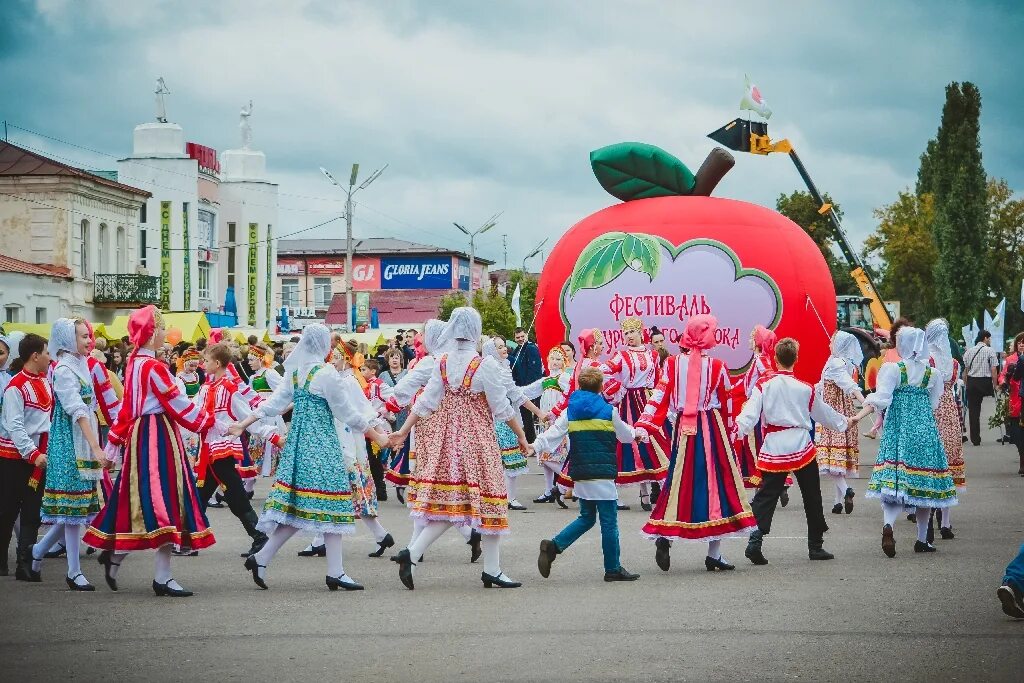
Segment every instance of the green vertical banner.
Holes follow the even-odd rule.
[[[247,269],[247,292],[248,314],[248,325],[254,327],[257,323],[257,274],[258,252],[258,223],[249,223],[249,239]]]
[[[170,310],[171,274],[171,261],[170,230],[171,202],[162,200],[160,217],[161,225],[160,256],[161,277],[160,290],[160,305],[163,310]]]
[[[268,224],[266,236],[266,269],[265,273],[266,285],[266,328],[271,328],[274,320],[273,311],[272,283],[275,279],[275,275],[272,260],[273,245],[272,236],[272,225]]]
[[[355,292],[355,325],[365,324],[369,324],[370,320],[370,293],[366,291]]]
[[[190,258],[191,254],[189,228],[189,202],[183,203],[183,217],[182,221],[184,254],[184,260],[183,291],[184,295],[183,310],[187,311],[192,310],[191,289],[191,281]]]

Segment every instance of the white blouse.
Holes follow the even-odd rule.
[[[434,356],[428,355],[418,360],[394,386],[393,391],[393,397],[399,406],[403,408],[409,405],[418,391],[426,385],[433,373],[436,363]]]
[[[370,428],[369,419],[353,405],[337,371],[333,366],[324,364],[317,372],[309,384],[309,392],[327,401],[334,417],[358,432],[365,432]],[[293,402],[294,390],[293,377],[287,376],[268,399],[263,402],[253,411],[253,415],[260,419],[283,414]],[[319,363],[301,366],[297,370],[297,380],[300,386],[304,386],[308,374]]]
[[[876,379],[876,391],[865,399],[865,404],[872,405],[879,411],[888,409],[893,399],[893,392],[901,385],[901,373],[898,363],[886,363],[881,366]],[[944,388],[943,382],[939,372],[933,368],[927,388],[932,410],[937,408],[941,399]],[[912,361],[903,361],[907,370],[908,386],[919,386],[923,380],[926,370],[929,366],[925,363]]]
[[[821,377],[822,382],[829,380],[836,384],[848,397],[854,395],[859,391],[859,387],[853,378],[853,373],[856,369],[850,362],[842,358],[830,356],[823,369]]]
[[[63,409],[70,417],[72,425],[77,427],[78,418],[91,415],[94,428],[96,423],[95,414],[95,405],[86,405],[81,395],[83,381],[70,367],[59,365],[54,369],[52,382],[54,394],[60,402]],[[90,375],[88,390],[90,395],[94,394]]]
[[[484,358],[473,376],[470,388],[471,393],[484,393],[495,420],[505,422],[514,418],[517,412],[510,404],[500,365],[492,358]],[[446,372],[450,386],[457,387],[461,384],[469,365],[477,356],[475,341],[457,340],[455,348],[442,356],[446,358]],[[430,378],[412,409],[421,418],[427,417],[437,410],[446,392],[440,369],[440,358],[438,358]]]

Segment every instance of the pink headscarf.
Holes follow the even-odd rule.
[[[766,355],[770,358],[773,357],[775,348],[777,343],[777,334],[772,330],[768,329],[761,325],[757,325],[754,329],[753,338],[755,349],[759,352]]]
[[[578,340],[581,350],[581,355],[584,359],[588,356],[589,352],[597,342],[597,329],[590,329],[584,331],[579,335]]]
[[[684,409],[678,420],[678,426],[685,435],[696,435],[698,405],[704,352],[716,345],[715,334],[717,327],[717,319],[711,315],[699,315],[690,317],[679,344],[691,350],[688,361]]]

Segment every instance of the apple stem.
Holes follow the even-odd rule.
[[[735,165],[735,158],[730,152],[721,147],[714,147],[695,174],[695,184],[690,194],[692,196],[710,196],[726,173]]]

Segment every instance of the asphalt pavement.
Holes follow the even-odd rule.
[[[968,490],[953,511],[954,540],[936,540],[936,554],[913,554],[914,525],[901,519],[896,528],[897,556],[888,560],[880,550],[881,509],[877,501],[862,498],[878,443],[863,438],[861,479],[850,480],[858,495],[852,515],[830,515],[831,483],[822,481],[829,527],[825,545],[837,558],[829,562],[808,562],[801,497],[794,486],[791,505],[776,514],[774,531],[764,544],[770,565],[756,568],[743,558],[744,540],[725,540],[724,555],[738,566],[732,573],[706,572],[704,544],[676,542],[667,574],[654,565],[654,545],[639,534],[645,519],[633,489],[623,496],[634,508],[619,515],[623,565],[642,576],[634,583],[604,583],[597,527],[555,562],[550,579],[541,578],[536,567],[539,540],[553,536],[576,512],[527,502],[544,489],[538,467],[522,481],[520,498],[530,510],[511,513],[512,534],[502,545],[502,569],[525,585],[518,589],[485,589],[461,536],[451,530],[426,553],[412,593],[401,586],[394,563],[366,556],[376,546],[363,528],[345,540],[345,571],[366,585],[365,592],[327,592],[325,560],[296,557],[308,539],[296,535],[270,567],[268,592],[256,589],[238,556],[249,541],[227,508],[208,511],[219,542],[195,558],[174,558],[174,577],[197,594],[189,599],[156,598],[151,590],[153,553],[129,556],[119,576],[120,592],[109,592],[94,557],[83,557],[83,568],[98,591],[73,594],[64,585],[65,560],[47,560],[41,585],[0,578],[0,681],[454,681],[827,681],[1024,680],[1024,623],[1005,618],[994,595],[1004,568],[1024,539],[1024,478],[1018,477],[1016,449],[996,443],[998,431],[986,432],[982,447],[966,447]],[[403,546],[412,526],[394,496],[382,505],[381,519]],[[260,479],[255,502],[261,504],[270,480]]]

